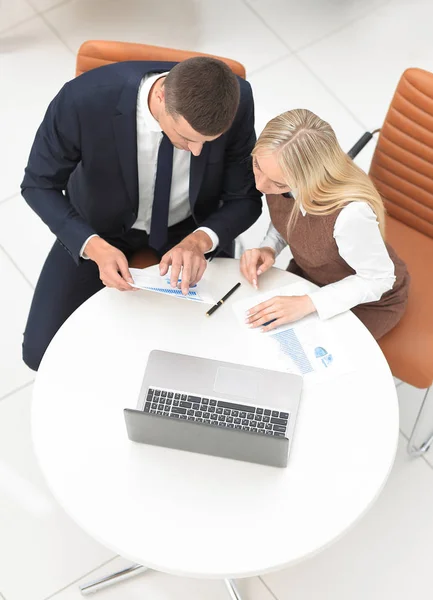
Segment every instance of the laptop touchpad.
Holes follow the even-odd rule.
[[[214,392],[238,396],[253,400],[257,398],[259,383],[259,377],[249,372],[238,369],[232,369],[223,367],[219,367],[216,376],[214,384]]]

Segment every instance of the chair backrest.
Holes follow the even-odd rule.
[[[76,76],[97,67],[117,62],[135,60],[180,62],[188,58],[196,56],[211,56],[225,62],[232,70],[237,75],[245,79],[246,74],[244,66],[240,63],[231,59],[203,53],[167,48],[144,44],[110,41],[97,41],[93,40],[84,42],[78,51],[76,65]]]
[[[370,175],[383,199],[389,215],[433,239],[433,73],[416,68],[410,68],[405,71],[401,77],[382,127],[370,169]]]

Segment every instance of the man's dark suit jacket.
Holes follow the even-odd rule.
[[[37,132],[21,187],[24,198],[48,226],[78,263],[81,247],[89,236],[95,233],[107,238],[120,237],[129,230],[137,219],[138,205],[138,185],[136,111],[138,89],[143,76],[149,73],[169,71],[176,63],[135,61],[113,64],[92,70],[67,83],[50,104],[43,121]],[[255,187],[250,155],[255,142],[253,100],[250,84],[239,78],[241,92],[239,109],[231,128],[217,140],[205,143],[199,157],[191,156],[190,181],[190,205],[196,225],[210,227],[218,235],[221,248],[228,247],[234,239],[256,221],[261,212],[261,196]]]

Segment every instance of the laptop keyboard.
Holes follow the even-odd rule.
[[[280,411],[235,403],[208,397],[195,396],[179,392],[154,388],[149,388],[144,408],[144,412],[176,419],[187,420],[214,426],[243,430],[249,432],[280,437],[285,437],[289,419],[289,413]]]

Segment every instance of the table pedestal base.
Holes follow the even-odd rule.
[[[426,404],[429,393],[432,388],[430,386],[426,391],[414,425],[407,446],[407,450],[410,455],[415,458],[421,456],[427,452],[432,444],[433,440],[433,434],[423,443],[417,447],[414,442],[418,428],[419,423],[421,419],[421,416],[424,412],[424,408]]]
[[[88,595],[115,584],[150,570],[148,568],[138,564],[133,564],[129,567],[101,578],[80,586],[81,595]],[[223,579],[227,589],[231,600],[243,600],[233,580],[228,579]]]

